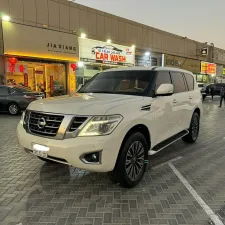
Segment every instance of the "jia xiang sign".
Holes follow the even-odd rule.
[[[135,64],[135,50],[130,47],[123,46],[114,44],[110,44],[103,42],[94,40],[86,39],[79,38],[79,49],[80,61],[87,62],[91,62],[109,64],[117,65],[132,66]]]
[[[9,22],[4,22],[3,20],[2,24],[3,28],[4,50],[4,55],[12,55],[32,57],[44,58],[74,61],[78,60],[78,39],[76,35],[70,34],[34,27],[17,24]]]
[[[198,60],[192,59],[176,56],[165,54],[164,55],[164,66],[169,67],[173,67],[182,69],[187,70],[194,73],[200,73],[200,61]]]

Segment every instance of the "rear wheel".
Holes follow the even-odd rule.
[[[194,112],[189,129],[189,134],[184,137],[183,136],[183,141],[187,142],[188,143],[192,143],[196,142],[197,138],[198,138],[199,130],[199,122],[200,118],[198,113],[196,112]]]
[[[20,113],[20,109],[18,105],[15,103],[10,103],[8,107],[8,112],[12,115],[16,115]]]
[[[126,141],[124,145],[123,145],[117,160],[116,165],[113,171],[109,173],[109,176],[112,181],[116,183],[119,183],[122,187],[131,188],[137,185],[141,180],[145,172],[146,166],[145,162],[148,158],[148,147],[147,142],[143,134],[139,132],[136,132],[131,135]]]

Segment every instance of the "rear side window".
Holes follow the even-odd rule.
[[[160,71],[159,73],[158,71],[157,77],[155,90],[157,90],[160,85],[163,84],[171,84],[171,79],[170,75],[168,71]]]
[[[185,92],[186,90],[185,82],[184,81],[183,74],[179,72],[171,72],[172,80],[174,87],[174,93],[176,93]]]
[[[194,79],[192,75],[186,73],[184,74],[187,84],[189,92],[190,90],[191,92],[194,88]],[[197,86],[202,87],[203,87],[203,84],[200,84]],[[199,86],[200,85],[202,86]]]
[[[6,87],[0,87],[0,96],[3,95],[8,95],[9,93],[8,88]]]

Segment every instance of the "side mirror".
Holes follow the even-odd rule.
[[[173,84],[161,84],[157,90],[156,91],[156,96],[165,96],[172,95],[174,91],[174,87]]]

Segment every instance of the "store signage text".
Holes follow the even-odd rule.
[[[126,60],[126,56],[117,55],[104,53],[96,52],[96,59],[99,60],[107,61],[120,62],[124,62],[125,64]]]
[[[202,60],[201,65],[201,74],[215,75],[216,73],[216,64],[207,62],[203,62]]]
[[[74,46],[70,46],[62,44],[48,43],[47,46],[48,48],[59,49],[66,50],[75,51],[78,49]]]
[[[132,66],[135,64],[135,50],[130,47],[113,44],[108,44],[104,42],[87,39],[81,39],[80,37],[79,41],[80,61],[87,62],[93,62],[100,63],[117,65]]]
[[[183,69],[190,71],[194,73],[200,73],[200,61],[198,60],[186,58],[177,56],[169,55],[165,54],[164,60],[165,58],[164,65],[164,66],[173,67]]]

